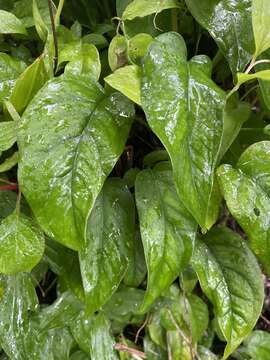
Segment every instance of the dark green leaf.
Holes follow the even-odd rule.
[[[135,220],[135,215],[133,199],[127,187],[123,181],[116,178],[108,179],[104,185],[103,189],[96,201],[88,222],[87,238],[85,243],[79,253],[80,264],[88,311],[92,313],[104,305],[115,291],[126,273],[128,264],[131,257],[132,246],[135,236],[134,228]]]
[[[48,82],[39,92],[28,107],[22,118],[22,124],[19,136],[19,149],[21,160],[19,164],[19,180],[21,188],[40,224],[48,235],[67,246],[76,249],[80,248],[86,235],[87,221],[90,212],[106,178],[117,161],[125,145],[131,123],[130,116],[134,115],[132,105],[119,94],[105,95],[102,88],[97,84],[89,82],[89,78],[79,77],[59,77]]]
[[[136,192],[136,201],[139,214],[141,234],[143,243],[148,273],[148,282],[146,295],[141,310],[145,311],[161,293],[164,290],[175,280],[188,262],[192,253],[193,243],[195,238],[197,225],[180,201],[173,183],[171,171],[157,171],[148,169],[143,171],[137,176],[135,188]]]
[[[215,85],[210,78],[210,68],[209,59],[204,56],[197,56],[187,63],[186,56],[186,46],[181,36],[175,33],[167,33],[158,37],[151,45],[143,63],[141,100],[149,125],[162,142],[171,158],[177,190],[181,201],[195,218],[204,231],[210,228],[216,220],[217,213],[211,213],[213,204],[211,197],[214,180],[214,172],[222,139],[223,123],[223,111],[225,104],[225,93]]]
[[[201,286],[206,295],[213,304],[216,317],[221,331],[227,342],[227,344],[224,354],[224,360],[228,357],[251,331],[256,323],[261,311],[263,302],[264,294],[262,276],[258,265],[254,256],[240,236],[226,228],[215,228],[204,237],[197,240],[193,257],[193,266],[198,275]]]

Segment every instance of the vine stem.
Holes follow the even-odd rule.
[[[56,28],[59,23],[60,21],[60,16],[62,12],[65,0],[60,0],[59,3],[55,17],[54,21],[55,25]]]
[[[56,28],[55,24],[54,11],[53,6],[54,8],[54,2],[53,4],[52,0],[48,0],[48,4],[50,17],[52,30],[53,35],[54,47],[54,51],[53,66],[54,76],[56,73],[58,62],[58,44]],[[63,2],[62,0],[61,2]]]
[[[116,350],[123,352],[129,353],[133,358],[138,359],[136,360],[146,359],[146,355],[145,353],[133,348],[131,348],[123,344],[119,343],[118,343],[114,346]]]

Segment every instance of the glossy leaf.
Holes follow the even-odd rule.
[[[30,271],[40,260],[44,251],[44,238],[40,229],[26,217],[22,214],[18,214],[16,211],[0,222],[0,272],[6,274],[14,274],[21,271]]]
[[[127,64],[128,60],[127,58],[128,44],[127,40],[124,36],[120,35],[116,35],[112,40],[110,43],[108,51],[108,57],[109,65],[112,71],[114,71],[122,67]]]
[[[265,360],[269,359],[270,355],[270,334],[264,331],[258,330],[256,330],[245,340],[244,345],[245,348],[247,353],[252,359],[253,360]]]
[[[270,141],[264,141],[256,143],[248,148],[241,156],[238,162],[236,169],[229,165],[222,165],[218,170],[218,174],[219,182],[229,210],[247,234],[250,242],[250,246],[268,273],[270,273],[269,259],[270,253],[269,245],[270,237],[270,228],[269,215],[270,207],[269,203],[270,189],[269,155],[270,151]]]
[[[235,1],[223,0],[218,0],[214,1],[210,0],[203,0],[198,2],[197,0],[186,0],[186,3],[191,13],[195,18],[210,34],[214,39],[229,63],[231,69],[234,74],[245,69],[245,67],[250,61],[254,52],[254,43],[252,29],[252,21],[251,17],[252,9],[252,0],[239,0]]]
[[[22,360],[27,359],[28,353],[25,351],[24,344],[25,335],[29,328],[29,315],[38,309],[38,301],[30,275],[25,273],[19,273],[13,276],[5,276],[1,275],[0,280],[1,297],[0,306],[0,341],[3,349],[10,359],[15,359]]]
[[[132,20],[137,17],[142,17],[153,14],[154,13],[158,13],[162,11],[162,10],[180,7],[180,2],[177,0],[133,0],[126,8],[123,13],[122,18],[124,21],[127,20]]]
[[[264,295],[262,277],[259,267],[254,256],[240,236],[228,229],[220,227],[214,229],[205,236],[197,240],[192,260],[193,266],[198,276],[202,289],[214,306],[214,310],[218,323],[223,335],[227,341],[227,345],[224,354],[224,360],[228,357],[251,331],[256,323],[261,311],[263,302]]]
[[[270,9],[268,0],[252,0],[252,21],[255,43],[256,48],[254,57],[256,57],[262,53],[270,47],[270,34],[269,30],[270,22]]]
[[[114,342],[110,333],[110,326],[108,321],[105,316],[101,313],[90,318],[85,316],[82,312],[72,327],[72,332],[80,348],[91,357],[91,360],[117,360],[118,358],[114,349]]]
[[[9,121],[7,122],[0,122],[0,151],[4,151],[9,149],[17,140],[18,126],[19,125],[18,121]]]
[[[23,72],[25,68],[25,64],[21,61],[17,59],[13,58],[9,55],[4,53],[0,53],[0,75],[1,73],[0,80],[0,106],[2,102],[2,101],[6,99],[10,96],[12,90],[15,84],[17,77]]]
[[[88,311],[92,313],[105,304],[118,287],[126,272],[129,261],[131,257],[131,250],[135,235],[134,229],[135,223],[135,211],[132,197],[124,182],[119,179],[115,178],[113,179],[108,179],[104,186],[102,191],[96,201],[88,222],[87,237],[86,242],[79,253],[80,264]]]
[[[142,34],[138,34],[130,39],[129,41],[128,48],[128,55],[131,62],[140,65],[141,62],[147,51],[149,46],[152,42],[154,38],[150,35],[146,33],[140,33]]]
[[[143,243],[148,273],[147,291],[140,311],[145,311],[161,293],[164,290],[166,290],[184,268],[191,256],[196,232],[197,225],[180,201],[173,183],[171,171],[157,171],[148,169],[143,171],[137,176],[135,185],[137,209],[139,214],[141,234]]]
[[[264,80],[269,81],[270,79],[270,70],[263,70],[252,74],[238,73],[237,76],[237,83],[239,86],[248,81],[256,79]]]
[[[139,105],[141,105],[141,101],[140,97],[141,91],[140,92],[141,84],[141,70],[139,66],[135,65],[130,65],[121,68],[117,70],[112,74],[105,78],[106,83],[110,85],[113,88],[119,91],[134,102]]]
[[[100,77],[101,67],[99,55],[97,48],[91,44],[82,44],[80,52],[75,56],[73,56],[71,61],[66,65],[65,70],[65,74],[71,74],[76,76],[85,75],[94,80],[94,81],[98,81],[99,77]]]
[[[186,58],[186,48],[183,38],[175,33],[166,33],[158,37],[151,45],[143,63],[141,100],[149,125],[162,142],[171,158],[176,186],[180,199],[201,226],[204,231],[210,228],[216,220],[216,215],[211,214],[213,204],[211,197],[214,181],[214,172],[222,140],[223,124],[223,112],[225,105],[225,94],[210,78],[210,67],[209,58],[202,56],[194,57],[189,63]],[[199,101],[203,96],[204,102]]]
[[[260,86],[260,90],[261,90],[264,102],[267,108],[270,110],[270,81],[268,80],[264,80],[258,79]],[[269,69],[269,63],[260,63],[255,66],[256,73],[257,72]],[[270,60],[270,49],[266,51],[259,57],[258,61],[259,60],[261,60],[265,59]]]
[[[23,116],[19,137],[19,149],[21,160],[19,164],[19,180],[21,188],[37,219],[44,230],[49,236],[69,247],[76,249],[80,248],[86,236],[87,221],[90,212],[106,178],[117,161],[124,147],[129,131],[133,109],[132,105],[119,94],[105,95],[102,88],[85,77],[62,76],[47,83],[36,96],[28,107]]]
[[[7,171],[13,168],[18,162],[18,152],[15,152],[13,155],[6,159],[0,165],[0,173],[6,172]]]
[[[20,76],[16,82],[9,100],[13,105],[18,113],[21,114],[38,91],[46,82],[49,79],[44,62],[43,55],[34,61]]]
[[[24,26],[20,20],[12,13],[2,10],[0,10],[0,33],[5,34],[22,34],[27,35],[27,32]]]

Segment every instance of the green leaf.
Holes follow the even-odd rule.
[[[90,318],[82,312],[72,326],[72,332],[80,348],[91,357],[91,360],[117,360],[118,358],[114,349],[114,342],[112,337],[110,333],[110,325],[108,321],[105,316],[101,313],[95,315]]]
[[[256,330],[245,340],[244,345],[246,352],[251,356],[252,360],[268,360],[270,356],[270,334],[264,331],[258,330]]]
[[[9,12],[2,10],[0,10],[0,33],[5,34],[22,34],[27,35],[27,32],[22,22],[13,14]]]
[[[73,56],[71,61],[66,65],[65,70],[65,74],[71,74],[75,76],[85,75],[94,81],[98,81],[101,71],[101,65],[99,56],[99,52],[95,46],[91,44],[82,44],[80,52],[74,56]]]
[[[256,79],[264,80],[269,81],[270,79],[270,70],[264,70],[251,74],[241,73],[237,73],[237,85],[239,86],[248,81]]]
[[[44,250],[44,238],[42,233],[40,230],[32,221],[22,214],[18,214],[16,211],[0,222],[0,272],[6,274],[14,274],[21,271],[29,271],[41,260]]]
[[[231,213],[246,233],[250,242],[250,246],[268,273],[270,273],[269,257],[270,255],[270,227],[269,220],[270,204],[269,200],[270,194],[270,178],[269,163],[270,141],[263,141],[251,145],[241,156],[238,162],[236,169],[229,165],[222,165],[218,170],[218,177],[221,188],[228,207]]]
[[[263,100],[267,108],[270,110],[270,84],[269,80],[264,80],[258,79],[260,85],[261,93],[262,91]],[[269,69],[269,63],[260,63],[255,66],[255,70],[258,72],[262,70],[266,70]],[[259,60],[269,60],[270,62],[270,48],[269,50],[263,53],[258,59]]]
[[[124,66],[128,63],[127,55],[128,47],[128,43],[126,38],[122,35],[116,35],[112,40],[110,43],[108,51],[108,57],[109,65],[112,71],[114,71]]]
[[[245,67],[250,61],[254,52],[254,44],[252,28],[251,9],[252,11],[252,0],[239,0],[235,1],[223,0],[204,0],[200,1],[194,0],[186,0],[186,3],[191,13],[195,18],[210,34],[214,39],[219,47],[219,48],[228,61],[233,74],[240,71],[244,71]]]
[[[10,191],[0,191],[0,221],[12,214],[16,206],[17,196],[18,195],[14,192]]]
[[[14,154],[9,157],[10,158],[5,159],[5,161],[0,164],[0,173],[6,172],[7,171],[13,168],[18,162],[18,152],[15,152]]]
[[[180,2],[177,0],[133,0],[126,8],[123,13],[122,18],[124,21],[128,20],[132,20],[137,17],[144,17],[148,15],[150,15],[154,13],[158,13],[166,9],[179,8],[181,7]]]
[[[97,199],[88,221],[87,238],[85,243],[79,253],[80,264],[87,305],[87,310],[91,313],[97,310],[106,303],[118,287],[126,272],[129,261],[131,257],[131,250],[135,235],[134,229],[135,225],[135,212],[133,199],[127,187],[123,181],[117,178],[109,179],[105,183],[102,191]]]
[[[17,59],[13,58],[9,55],[4,53],[0,53],[0,75],[1,73],[0,80],[0,107],[3,100],[8,98],[15,84],[17,77],[23,72],[25,68],[25,64],[21,61]]]
[[[130,39],[128,45],[128,56],[131,62],[140,65],[142,59],[145,55],[149,46],[152,42],[154,38],[150,35],[146,33],[140,33]]]
[[[107,96],[99,85],[84,77],[69,77],[65,76],[56,78],[48,82],[35,97],[24,113],[19,134],[19,151],[21,159],[19,163],[19,183],[24,194],[42,228],[52,238],[76,250],[80,248],[86,236],[87,220],[105,180],[114,166],[122,152],[130,129],[133,107],[124,97],[117,93]]]
[[[145,311],[162,292],[167,289],[172,282],[176,279],[181,271],[183,271],[191,256],[196,232],[197,224],[180,201],[173,183],[171,171],[157,171],[148,169],[143,171],[137,176],[135,185],[137,206],[140,222],[140,227],[148,272],[147,293],[146,291],[144,302],[141,307],[141,312]]]
[[[180,199],[201,226],[204,231],[211,227],[216,217],[211,214],[213,203],[211,197],[213,191],[214,173],[222,140],[223,124],[223,112],[225,105],[225,94],[210,78],[210,66],[209,59],[204,56],[196,56],[188,62],[186,58],[186,48],[183,38],[177,33],[167,33],[159,36],[151,45],[148,52],[144,59],[142,75],[142,87],[141,100],[149,125],[162,142],[171,158],[176,186]]]
[[[34,22],[36,30],[41,40],[45,43],[47,39],[48,33],[48,29],[45,23],[39,10],[39,8],[36,0],[33,0],[32,9]]]
[[[269,30],[270,22],[270,9],[268,0],[252,0],[252,21],[255,43],[256,48],[254,57],[256,58],[258,56],[270,47],[270,34]]]
[[[9,100],[13,105],[18,113],[21,114],[25,109],[29,103],[36,94],[40,89],[47,81],[49,79],[44,62],[44,57],[40,55],[20,76],[16,82]]]
[[[170,355],[172,359],[191,360],[193,359],[192,353],[190,347],[178,331],[174,330],[170,330],[169,332],[168,330],[166,336],[167,340],[167,344],[168,352]]]
[[[141,68],[136,65],[129,65],[116,70],[113,74],[110,75],[105,78],[105,82],[115,89],[119,91],[134,102],[139,105],[141,105],[141,98],[140,100],[141,92]]]
[[[12,147],[15,142],[17,141],[18,125],[19,125],[18,121],[9,121],[7,122],[0,122],[0,151],[4,151],[7,150]]]
[[[80,351],[77,351],[71,355],[70,360],[90,360],[89,356],[87,356],[84,352]]]
[[[214,306],[214,311],[221,331],[227,342],[223,358],[226,359],[239,345],[243,340],[252,330],[261,312],[264,296],[264,292],[261,272],[254,256],[240,236],[228,229],[220,227],[212,230],[205,236],[197,240],[193,256],[192,263],[194,268],[197,273],[202,289]]]
[[[0,291],[1,295],[0,308],[0,342],[3,349],[10,359],[14,359],[23,360],[28,358],[28,353],[25,351],[24,346],[25,335],[29,328],[29,318],[31,313],[38,309],[38,301],[35,290],[31,280],[30,274],[23,273],[19,273],[14,276],[0,276]]]

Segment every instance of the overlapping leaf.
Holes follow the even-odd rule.
[[[197,240],[193,257],[192,262],[203,290],[213,304],[218,323],[223,335],[228,343],[225,350],[224,359],[226,359],[252,330],[261,312],[264,296],[262,277],[259,267],[254,256],[240,236],[225,228],[216,228],[210,232],[204,237]]]
[[[159,36],[151,45],[148,52],[144,59],[142,74],[141,100],[148,122],[155,134],[159,137],[169,154],[172,162],[175,182],[180,199],[204,230],[210,228],[216,219],[216,215],[212,213],[213,203],[211,197],[214,181],[214,172],[222,139],[223,125],[223,112],[225,105],[225,93],[210,79],[211,65],[207,57],[202,56],[194,57],[189,63],[186,58],[186,46],[181,36],[175,33],[167,33]]]
[[[129,131],[133,109],[132,105],[119,94],[105,95],[103,90],[98,84],[89,82],[89,78],[81,77],[62,76],[47,83],[35,97],[23,115],[22,124],[19,135],[19,149],[21,160],[19,164],[19,181],[23,192],[43,230],[53,238],[74,249],[79,249],[85,239],[88,216],[106,178],[117,161],[124,147]]]

